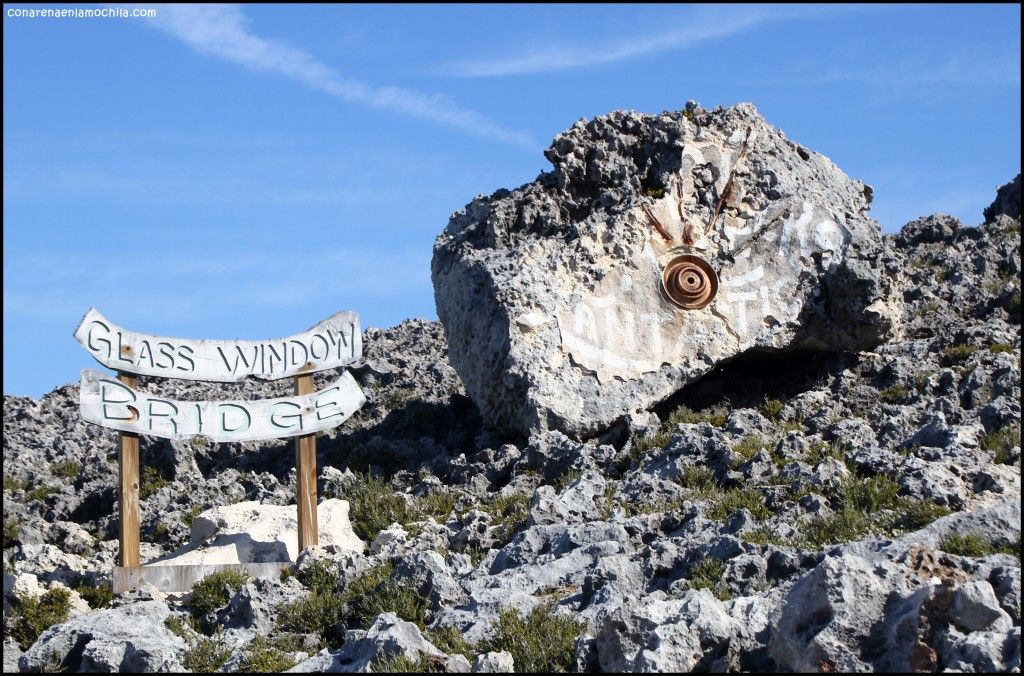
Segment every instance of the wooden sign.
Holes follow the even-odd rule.
[[[245,340],[198,340],[162,337],[128,331],[107,320],[94,308],[90,308],[74,333],[75,339],[100,363],[112,369],[143,375],[180,379],[225,382],[237,382],[249,377],[272,380],[343,367],[362,357],[362,339],[357,314],[350,312],[340,312],[315,325],[305,332],[284,338],[263,341]]]
[[[83,420],[120,431],[119,452],[120,565],[114,569],[114,590],[123,591],[142,580],[163,584],[162,591],[173,592],[187,591],[196,580],[212,571],[209,566],[178,566],[180,573],[170,579],[156,568],[141,565],[139,529],[139,434],[173,439],[202,437],[217,443],[296,437],[296,496],[299,551],[318,545],[316,432],[334,427],[348,419],[366,400],[354,378],[346,371],[332,385],[315,392],[312,373],[345,366],[362,357],[362,338],[356,313],[339,312],[301,334],[270,341],[233,341],[168,338],[127,331],[105,319],[95,308],[90,308],[74,333],[75,339],[101,363],[119,372],[117,378],[89,369],[82,370],[79,400]],[[134,374],[201,381],[236,382],[252,377],[267,380],[295,377],[295,396],[263,400],[181,401],[140,391]]]
[[[80,410],[84,420],[109,428],[133,433],[168,438],[183,438],[201,436],[215,442],[230,442],[271,439],[313,434],[339,425],[349,418],[365,401],[365,397],[352,376],[346,372],[330,386],[311,394],[262,400],[182,401],[154,395],[130,387],[117,379],[86,368],[82,373],[80,384]]]

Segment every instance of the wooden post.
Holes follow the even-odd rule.
[[[316,444],[316,433],[298,436],[296,440],[297,485],[296,492],[298,516],[298,552],[318,545],[318,516]],[[314,393],[313,374],[296,376],[296,396]]]
[[[119,432],[119,499],[120,521],[119,546],[119,564],[123,567],[136,567],[141,565],[140,552],[139,481],[139,434],[127,432]],[[118,376],[119,380],[129,387],[135,388],[138,380],[134,375],[122,372]]]

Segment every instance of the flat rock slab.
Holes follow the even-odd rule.
[[[247,501],[231,505],[216,507],[201,513],[193,522],[189,543],[173,553],[154,561],[146,562],[146,566],[214,565],[221,564],[295,562],[298,554],[297,527],[297,512],[295,504],[284,506],[261,504],[255,501]],[[319,546],[333,546],[341,551],[363,552],[366,544],[353,532],[349,517],[349,505],[347,501],[329,498],[318,505]]]
[[[523,433],[554,428],[577,438],[599,433],[627,414],[650,408],[723,362],[749,351],[862,350],[880,343],[899,320],[899,308],[878,262],[882,241],[878,224],[867,216],[872,189],[846,176],[827,158],[790,141],[747,104],[707,111],[690,103],[685,111],[650,115],[619,111],[577,124],[557,137],[546,153],[555,170],[515,190],[478,198],[456,213],[435,242],[432,271],[438,314],[448,336],[450,361],[483,414],[494,425]],[[710,301],[698,309],[683,309],[663,287],[663,272],[683,255],[703,260],[719,284]]]

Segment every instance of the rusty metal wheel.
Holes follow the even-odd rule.
[[[686,254],[672,259],[662,273],[662,289],[666,297],[674,304],[684,309],[700,309],[706,307],[716,296],[719,284],[717,274],[708,262],[697,256]]]

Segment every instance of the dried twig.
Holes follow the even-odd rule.
[[[671,242],[672,238],[671,236],[655,216],[651,213],[646,204],[641,204],[641,206],[652,225],[665,240]]]
[[[705,234],[709,233],[711,228],[720,215],[725,204],[730,197],[737,168],[739,164],[743,159],[748,149],[748,144],[752,131],[752,127],[748,127],[741,149],[737,157],[733,163],[732,169],[713,213],[705,228]]]

